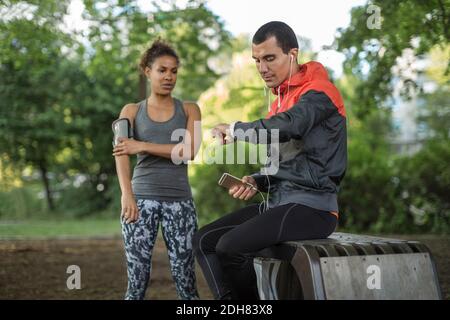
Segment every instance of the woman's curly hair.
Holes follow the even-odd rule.
[[[179,63],[179,58],[177,54],[173,48],[168,44],[160,39],[156,39],[158,40],[154,41],[150,48],[145,51],[142,56],[139,64],[140,70],[144,73],[146,67],[150,67],[156,59],[162,56],[170,56],[176,59],[178,65]]]

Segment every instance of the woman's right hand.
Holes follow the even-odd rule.
[[[133,223],[138,220],[139,216],[139,212],[138,209],[137,204],[132,194],[122,194],[121,201],[121,216],[125,221],[125,223]]]

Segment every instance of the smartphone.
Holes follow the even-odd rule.
[[[228,189],[229,189],[235,186],[250,186],[252,189],[257,190],[253,185],[249,183],[245,183],[239,178],[232,175],[228,173],[224,173],[219,180],[218,184]]]

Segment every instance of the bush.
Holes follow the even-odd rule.
[[[18,220],[31,218],[37,216],[41,216],[46,214],[46,204],[44,200],[37,197],[39,188],[34,185],[26,185],[28,186],[13,189],[6,192],[0,192],[0,219],[5,220]]]
[[[87,180],[75,187],[72,182],[60,189],[55,198],[55,214],[61,217],[77,218],[88,217],[98,217],[102,215],[110,215],[108,210],[111,205],[109,186],[114,186],[115,177],[111,177],[101,183],[105,189],[103,190],[97,190],[97,184]]]
[[[450,181],[450,169],[449,165],[450,157],[450,144],[448,140],[442,139],[428,140],[421,150],[412,157],[403,157],[398,159],[395,166],[396,174],[399,178],[398,194],[403,205],[403,210],[409,212],[417,229],[422,232],[446,233],[450,233],[450,203],[449,199]]]

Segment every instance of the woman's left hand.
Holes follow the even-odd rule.
[[[119,138],[119,144],[116,145],[113,150],[113,156],[132,155],[137,154],[143,152],[143,142],[132,139],[123,138]]]

